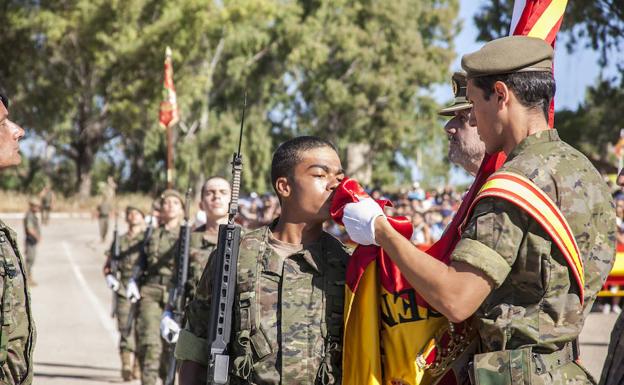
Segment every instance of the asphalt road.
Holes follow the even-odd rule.
[[[110,317],[111,295],[105,284],[101,271],[104,260],[104,252],[109,243],[100,243],[96,220],[80,219],[52,219],[50,224],[42,229],[43,239],[38,248],[38,256],[32,273],[37,284],[31,290],[33,309],[38,335],[34,357],[35,363],[35,385],[88,385],[121,383],[119,358],[117,346],[118,336],[114,320]],[[606,355],[609,338],[616,316],[591,313],[580,339],[582,363],[598,378]],[[17,231],[23,245],[23,225],[20,219],[4,220]],[[139,380],[127,384],[138,384]]]

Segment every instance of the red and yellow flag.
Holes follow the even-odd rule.
[[[172,54],[170,47],[166,47],[166,56],[164,64],[163,96],[163,100],[160,104],[159,117],[159,123],[164,128],[175,125],[179,120],[179,112],[177,102],[177,97],[174,85],[173,77]]]
[[[524,35],[543,39],[547,42],[554,48],[557,33],[560,28],[568,0],[515,0],[509,35]],[[549,123],[550,127],[554,127],[554,98],[549,106]]]

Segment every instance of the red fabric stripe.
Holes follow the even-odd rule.
[[[540,223],[544,227],[555,242],[561,251],[572,270],[573,276],[579,288],[581,305],[584,303],[584,284],[576,265],[569,254],[558,234],[547,220],[528,202],[518,195],[510,191],[496,188],[487,189],[487,192],[481,195],[475,200],[475,204],[482,199],[489,196],[496,197],[508,200],[514,204],[519,205],[519,203],[514,201],[514,197],[518,201],[524,203],[533,208],[533,210],[524,210]],[[582,266],[582,260],[579,261]]]
[[[514,182],[522,185],[531,191],[541,199],[550,209],[560,222],[564,224],[567,223],[565,219],[561,214],[558,208],[554,204],[551,199],[540,190],[531,184],[527,183],[521,179],[507,174],[498,174],[491,179],[495,179],[497,178],[510,180]],[[572,240],[576,240],[574,236],[570,231],[569,227],[564,225],[565,232]],[[574,241],[574,245],[577,253],[580,255],[580,251],[579,251],[575,242]],[[521,198],[522,200],[531,203],[525,199],[527,198]],[[531,204],[532,208],[534,206]]]

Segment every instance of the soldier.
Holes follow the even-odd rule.
[[[624,367],[621,362],[624,362],[624,311],[618,317],[612,330],[606,359],[603,368],[599,384],[602,385],[620,385],[624,383]],[[616,181],[618,185],[624,187],[624,169],[622,169],[619,174]]]
[[[206,223],[196,229],[191,235],[189,255],[189,266],[187,286],[187,304],[191,301],[194,296],[200,278],[210,255],[216,249],[219,225],[228,223],[228,210],[231,194],[229,182],[221,177],[211,177],[206,180],[202,187],[201,198],[199,205],[200,209],[205,212]],[[161,336],[170,343],[176,343],[180,327],[173,319],[171,297],[168,306],[161,319]],[[175,274],[172,278],[171,288],[176,285]],[[178,267],[176,259],[176,272]]]
[[[125,382],[139,377],[136,371],[139,361],[133,358],[136,348],[134,328],[130,324],[130,330],[126,330],[128,325],[128,319],[132,305],[125,295],[128,282],[132,276],[134,266],[137,262],[142,252],[145,226],[144,214],[139,208],[129,205],[126,209],[126,222],[128,226],[128,232],[119,237],[119,253],[116,263],[116,272],[111,271],[112,253],[108,251],[103,271],[109,288],[114,291],[117,297],[115,310],[120,338],[119,347],[122,366],[122,377]]]
[[[159,375],[163,380],[166,376],[166,357],[163,353],[164,345],[159,332],[160,319],[165,307],[169,287],[173,274],[184,204],[181,195],[176,190],[168,189],[161,196],[160,218],[161,224],[146,242],[145,249],[145,261],[139,261],[141,274],[130,279],[126,292],[129,299],[133,302],[138,301],[136,328],[137,342],[136,354],[141,368],[141,384],[146,385],[152,385],[156,383]]]
[[[37,214],[40,208],[39,201],[33,198],[29,200],[29,209],[26,214],[24,219],[25,241],[26,268],[29,281],[32,286],[36,285],[35,281],[32,278],[32,270],[36,257],[36,252],[37,244],[40,242],[41,236],[39,221]]]
[[[585,318],[613,263],[615,245],[613,200],[601,176],[584,155],[559,139],[557,131],[548,127],[547,116],[555,88],[552,72],[552,48],[541,39],[514,35],[489,42],[478,51],[463,57],[462,65],[468,76],[467,98],[473,105],[471,116],[488,153],[505,152],[508,158],[501,168],[490,177],[477,197],[469,220],[463,228],[462,238],[452,253],[450,267],[419,251],[391,227],[377,204],[367,199],[346,206],[343,221],[352,239],[361,244],[379,244],[394,261],[413,287],[435,308],[453,322],[460,322],[474,314],[481,345],[479,354],[475,355],[470,372],[475,384],[576,384],[595,383],[590,375],[578,364],[576,342]]]
[[[33,377],[33,367],[32,358],[36,337],[34,321],[31,313],[27,274],[25,265],[17,246],[17,237],[15,232],[7,226],[4,222],[0,221],[0,255],[3,267],[0,272],[1,298],[0,303],[3,319],[0,332],[0,383],[10,385],[31,385]],[[3,169],[17,165],[22,161],[19,152],[19,141],[24,135],[24,130],[8,118],[9,100],[0,93],[0,168]]]
[[[477,173],[485,155],[485,145],[478,136],[477,127],[470,123],[470,116],[471,104],[467,101],[466,96],[467,79],[465,72],[455,72],[452,77],[453,92],[455,96],[453,104],[442,109],[437,114],[450,117],[452,118],[446,123],[444,128],[449,140],[449,146],[448,155],[449,161],[461,167],[473,176]]]
[[[230,364],[230,384],[339,384],[341,380],[341,357],[345,270],[348,255],[340,242],[322,230],[323,223],[330,218],[329,209],[333,192],[345,175],[333,144],[317,137],[299,137],[283,143],[272,156],[271,181],[281,203],[282,215],[272,224],[248,233],[242,237],[237,269],[238,275],[233,318]],[[180,385],[205,384],[209,354],[207,331],[210,308],[210,288],[214,265],[212,256],[200,280],[195,299],[188,307],[186,328],[182,330],[176,348],[176,358],[182,361],[180,372]]]
[[[40,193],[39,197],[41,201],[41,217],[43,225],[47,225],[49,221],[51,211],[54,205],[55,200],[55,196],[51,186],[48,182]]]
[[[101,242],[105,242],[107,237],[109,224],[110,215],[112,210],[111,204],[109,202],[106,198],[102,198],[101,203],[97,207],[97,215],[98,219],[99,231],[101,239]]]

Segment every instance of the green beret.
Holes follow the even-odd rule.
[[[161,200],[163,200],[168,197],[176,197],[182,204],[184,207],[184,200],[182,196],[177,190],[173,189],[165,189],[161,195]]]
[[[477,51],[463,56],[461,63],[462,67],[467,73],[468,79],[484,76],[493,75],[532,71],[537,72],[552,72],[553,48],[542,39],[524,36],[508,36],[491,41],[487,43]]]
[[[455,98],[453,104],[450,105],[438,111],[438,114],[444,116],[454,116],[455,111],[467,109],[472,107],[471,102],[470,104],[466,98],[467,77],[465,72],[455,72],[452,77],[452,84],[454,96]]]
[[[129,205],[126,208],[126,214],[127,216],[130,212],[130,211],[134,210],[140,213],[141,215],[141,216],[145,217],[145,215],[143,211],[139,208],[135,206]]]

